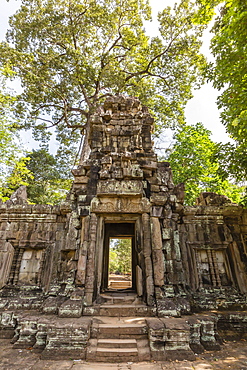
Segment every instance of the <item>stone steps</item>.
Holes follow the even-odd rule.
[[[101,298],[105,302],[101,304],[112,304],[116,305],[121,304],[142,304],[142,300],[139,298],[138,298],[136,294],[124,294],[118,293],[120,294],[101,294]]]
[[[146,324],[139,325],[141,324],[112,324],[114,325],[108,324],[100,324],[98,325],[97,334],[97,338],[101,339],[105,339],[109,338],[114,339],[126,339],[124,338],[130,339],[131,336],[134,336],[135,339],[141,339],[146,338],[147,334]]]
[[[101,294],[98,300],[98,304],[92,306],[84,307],[83,315],[88,316],[99,316],[122,317],[143,317],[152,316],[157,313],[155,311],[154,313],[152,308],[143,303],[142,299],[133,291],[129,290],[121,292],[113,291],[107,291]]]
[[[108,304],[101,304],[99,308],[99,315],[102,316],[123,317],[127,317],[131,316],[136,317],[143,317],[150,316],[151,314],[151,309],[147,306],[143,304],[112,304],[114,305]]]
[[[115,348],[116,350],[119,348],[137,348],[137,344],[136,339],[98,339],[98,341],[97,343],[99,348]]]
[[[147,334],[147,328],[144,320],[140,319],[141,323],[129,323],[127,319],[126,322],[108,318],[109,322],[97,323],[97,319],[93,324],[91,330],[91,338],[89,341],[89,345],[87,349],[87,355],[86,357],[87,361],[108,362],[129,362],[146,361],[150,360],[150,352]],[[134,318],[129,320],[135,320]],[[113,320],[113,323],[110,321]]]
[[[123,348],[110,348],[112,347],[104,348],[98,347],[96,352],[101,355],[104,354],[112,356],[117,355],[115,356],[119,356],[119,354],[123,355],[138,355],[138,351],[137,348],[129,348],[131,347]]]
[[[109,286],[110,288],[115,289],[124,289],[131,288],[132,284],[132,282],[130,281],[110,281]]]
[[[100,362],[114,362],[112,363],[119,362],[139,362],[138,351],[136,348],[126,348],[128,349],[122,348],[116,348],[118,349],[110,348],[97,348],[96,354],[97,356],[97,361]]]

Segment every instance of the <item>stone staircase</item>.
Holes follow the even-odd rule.
[[[136,293],[127,289],[122,291],[110,290],[101,295],[99,304],[93,309],[98,313],[95,317],[95,311],[91,328],[91,335],[88,346],[86,358],[89,361],[108,362],[129,362],[146,361],[150,360],[150,351],[145,317],[150,315],[150,309],[137,297]]]
[[[95,361],[97,358],[97,362],[125,362],[150,361],[150,351],[148,339],[146,321],[142,318],[124,318],[118,319],[115,317],[98,317],[93,319],[93,323],[91,329],[91,338],[90,338],[86,356],[87,361]]]
[[[137,297],[136,293],[130,290],[116,291],[108,291],[103,294],[101,294],[100,303],[91,307],[84,307],[83,315],[97,316],[118,317],[144,317],[153,316],[154,313],[152,308],[143,303],[141,299]]]
[[[110,281],[109,286],[110,288],[115,289],[127,289],[131,287],[132,286],[132,282],[131,281],[113,280],[115,281]]]
[[[14,348],[30,348],[41,353],[41,359],[58,359],[71,357],[96,362],[114,363],[129,362],[156,361],[195,360],[195,353],[201,353],[205,350],[219,350],[217,327],[218,317],[220,321],[222,334],[229,335],[238,329],[241,339],[246,330],[247,313],[232,313],[225,315],[221,313],[201,313],[179,317],[157,317],[151,307],[145,305],[132,290],[123,291],[108,291],[100,296],[96,305],[83,308],[83,315],[76,317],[71,315],[73,307],[67,312],[70,316],[60,315],[64,300],[60,302],[60,308],[57,308],[59,316],[50,310],[54,305],[51,299],[41,313],[36,310],[21,310],[9,311],[5,309],[0,310],[0,338],[11,339]],[[231,323],[230,332],[228,327]]]
[[[31,348],[36,352],[40,352],[42,359],[66,359],[71,358],[99,362],[114,363],[142,361],[163,361],[186,360],[191,361],[195,359],[195,353],[201,353],[205,350],[219,350],[220,346],[218,342],[217,322],[219,317],[220,325],[220,334],[228,339],[234,332],[236,336],[231,339],[240,339],[246,337],[247,312],[237,312],[199,313],[179,318],[169,317],[152,317],[82,316],[77,318],[59,317],[54,314],[50,315],[42,314],[36,310],[19,310],[14,311],[2,310],[0,314],[0,338],[11,339],[14,348]]]

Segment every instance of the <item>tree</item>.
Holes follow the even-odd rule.
[[[2,183],[0,187],[0,197],[4,202],[8,199],[14,191],[18,189],[21,185],[25,185],[27,188],[28,201],[31,203],[44,204],[49,204],[53,205],[58,204],[65,198],[71,186],[72,180],[72,175],[70,170],[72,166],[69,156],[70,153],[63,153],[68,155],[65,163],[63,157],[59,154],[54,156],[44,148],[36,150],[32,150],[32,152],[27,152],[25,157],[21,157],[12,164],[11,171],[3,176]]]
[[[240,0],[232,0],[226,2],[225,6],[221,9],[221,14],[217,19],[213,28],[214,36],[211,43],[211,50],[216,59],[213,69],[213,75],[211,75],[214,85],[218,90],[225,88],[218,100],[218,106],[222,109],[221,118],[231,136],[240,144],[247,146],[247,110],[246,106],[247,100],[247,83],[246,60],[247,26],[247,2]]]
[[[16,131],[8,120],[8,116],[10,119],[11,111],[11,105],[14,101],[14,99],[9,93],[6,89],[4,80],[2,76],[0,78],[0,167],[1,171],[0,174],[0,178],[5,174],[8,166],[13,160],[15,152],[16,153],[18,146]]]
[[[10,126],[5,116],[5,112],[3,112],[3,107],[5,104],[5,97],[0,95],[0,107],[1,105],[0,112],[0,185],[9,171],[14,165],[16,158],[16,154],[18,151],[17,143],[15,140],[15,132]]]
[[[247,174],[247,147],[243,149],[243,146],[238,145],[235,143],[228,143],[224,144],[220,143],[217,146],[216,155],[220,166],[219,169],[220,176],[225,179],[231,177],[235,179],[238,183],[242,184],[246,182]]]
[[[225,147],[221,147],[221,153],[224,149],[225,155],[228,159],[228,171],[242,180],[246,180],[247,176],[247,165],[246,161],[247,143],[247,75],[246,69],[247,21],[247,2],[242,0],[227,0],[223,2],[219,0],[198,0],[201,4],[201,8],[199,22],[208,21],[212,16],[215,5],[222,3],[219,14],[216,18],[212,30],[214,35],[211,42],[211,51],[215,58],[215,62],[209,64],[207,71],[207,78],[213,82],[213,86],[220,91],[220,95],[218,99],[218,106],[221,111],[221,119],[231,137],[235,140],[236,144],[234,146],[229,144]]]
[[[219,89],[225,88],[218,100],[218,106],[222,109],[221,118],[231,136],[236,142],[235,148],[227,154],[229,161],[228,170],[236,176],[239,180],[247,180],[247,164],[246,160],[247,146],[247,87],[246,54],[247,32],[246,26],[247,20],[247,2],[234,0],[226,2],[225,6],[221,9],[221,15],[217,20],[213,29],[215,35],[212,41],[212,51],[216,59],[215,65],[212,66],[214,73],[212,75],[214,86]]]
[[[160,36],[150,39],[145,33],[142,21],[150,19],[150,8],[147,0],[22,0],[22,7],[10,20],[11,29],[7,32],[7,41],[0,44],[1,63],[8,66],[21,81],[24,92],[17,97],[16,112],[23,122],[23,127],[28,128],[33,127],[35,137],[46,141],[51,133],[51,127],[55,127],[60,141],[65,145],[70,132],[70,141],[77,141],[80,129],[85,135],[83,155],[86,155],[87,137],[90,127],[90,116],[107,96],[113,94],[126,94],[136,96],[154,112],[158,126],[176,125],[183,122],[183,110],[187,100],[192,97],[191,89],[201,83],[201,69],[204,64],[204,58],[199,52],[201,43],[199,40],[204,26],[192,24],[196,12],[189,0],[183,0],[173,10],[169,7],[159,14]]]
[[[11,194],[15,191],[21,186],[23,185],[27,186],[33,177],[32,173],[31,172],[27,167],[27,162],[28,162],[30,158],[28,157],[22,157],[15,161],[15,162],[11,172],[4,180],[1,185],[0,190],[0,200],[1,198],[4,202],[5,201],[10,198]]]
[[[230,183],[225,172],[223,175],[217,156],[218,158],[219,146],[210,139],[211,132],[205,128],[200,122],[195,125],[187,125],[179,129],[174,136],[175,142],[173,146],[169,151],[168,157],[165,159],[170,162],[173,172],[174,184],[182,183],[181,182],[185,184],[186,195],[185,202],[190,205],[194,204],[197,196],[203,191],[210,191],[222,194],[227,196],[233,201],[239,203],[243,192],[243,188]]]
[[[21,148],[17,127],[18,123],[12,116],[12,105],[15,100],[14,98],[5,86],[5,80],[2,75],[4,71],[1,71],[0,80],[0,200],[4,201],[8,199],[12,192],[18,187],[16,184],[25,185],[29,172],[26,168],[26,164],[27,158],[23,157],[23,152]]]
[[[113,240],[113,243],[111,243],[110,250],[110,260],[109,269],[112,273],[117,271],[122,274],[126,274],[131,273],[131,269],[132,269],[131,265],[132,257],[131,246],[132,248],[131,238],[126,238],[128,239],[119,239]]]
[[[246,143],[247,133],[247,81],[246,66],[247,20],[247,2],[240,0],[227,0],[221,10],[220,14],[216,19],[212,32],[214,33],[211,44],[211,50],[215,58],[215,62],[210,65],[210,78],[213,82],[214,86],[219,90],[224,89],[218,100],[218,105],[222,110],[221,117],[228,131],[239,144]]]
[[[67,164],[65,167],[61,156],[52,156],[46,149],[42,148],[37,150],[33,150],[29,155],[29,161],[27,164],[27,169],[32,173],[33,177],[28,181],[27,192],[29,201],[33,203],[46,204],[59,204],[63,198],[64,199],[70,188],[72,181],[72,177],[69,164],[71,164],[67,157]]]
[[[18,122],[13,115],[12,106],[15,100],[10,91],[5,86],[5,79],[1,75],[0,84],[0,200],[5,201],[10,197],[12,193],[22,185],[27,186],[28,191],[29,201],[37,203],[41,203],[56,204],[63,198],[71,183],[70,175],[71,161],[71,150],[64,147],[60,149],[62,153],[58,152],[56,158],[50,154],[43,148],[39,150],[34,150],[30,153],[25,153],[20,142],[18,132]],[[2,71],[3,74],[7,71]]]

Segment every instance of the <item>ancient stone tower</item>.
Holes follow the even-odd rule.
[[[193,358],[193,351],[199,352],[206,348],[218,348],[217,333],[223,336],[243,336],[246,331],[246,316],[242,311],[246,309],[247,275],[247,212],[240,206],[231,203],[224,197],[210,193],[203,193],[195,207],[183,207],[183,189],[182,185],[174,187],[169,163],[163,162],[159,163],[153,149],[151,137],[153,119],[146,108],[135,98],[116,96],[107,99],[104,104],[91,118],[91,128],[89,140],[91,150],[89,158],[73,170],[74,182],[67,200],[59,206],[29,205],[20,189],[7,203],[0,204],[0,265],[1,307],[0,337],[12,337],[16,347],[31,345],[42,352],[42,357],[69,355],[91,358],[98,352],[98,358],[112,360],[119,356],[119,351],[105,351],[99,345],[104,326],[104,317],[141,317],[142,323],[131,329],[123,322],[117,326],[116,333],[124,338],[124,330],[133,336],[133,341],[144,340],[144,350],[139,343],[136,348],[125,352],[125,359],[169,359]],[[131,242],[131,288],[121,290],[109,291],[109,250],[110,240],[116,238],[128,238]],[[215,312],[205,315],[201,311]]]
[[[182,208],[174,194],[170,168],[168,163],[158,163],[152,147],[151,134],[153,119],[146,108],[141,106],[140,102],[133,98],[116,97],[107,99],[101,111],[93,116],[91,120],[90,146],[91,150],[90,159],[73,172],[75,179],[72,189],[72,194],[76,217],[80,216],[81,228],[85,232],[81,234],[79,257],[79,263],[77,271],[77,283],[85,287],[85,302],[90,305],[100,297],[100,293],[107,288],[108,281],[109,237],[127,236],[132,238],[132,287],[148,306],[154,306],[155,300],[163,297],[165,285],[172,293],[174,283],[178,290],[183,291],[185,278],[182,267],[181,255],[178,244],[177,210]],[[163,241],[166,241],[167,255],[166,261],[164,258]],[[174,255],[168,253],[172,248]],[[182,268],[177,268],[180,263]]]

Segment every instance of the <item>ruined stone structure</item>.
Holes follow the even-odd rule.
[[[107,99],[99,111],[91,117],[90,145],[91,149],[90,158],[73,170],[74,182],[67,200],[59,206],[37,205],[28,205],[23,187],[5,203],[0,204],[0,310],[0,337],[11,338],[15,347],[30,346],[41,352],[43,357],[96,358],[100,361],[187,359],[193,359],[194,355],[206,349],[219,349],[220,338],[236,339],[246,336],[247,328],[247,293],[247,211],[223,197],[212,193],[203,193],[195,207],[183,207],[183,185],[174,187],[169,163],[158,162],[152,146],[151,135],[153,119],[146,108],[137,99],[118,96]],[[108,281],[109,271],[109,239],[122,237],[132,239],[132,289],[120,291],[109,291]]]

